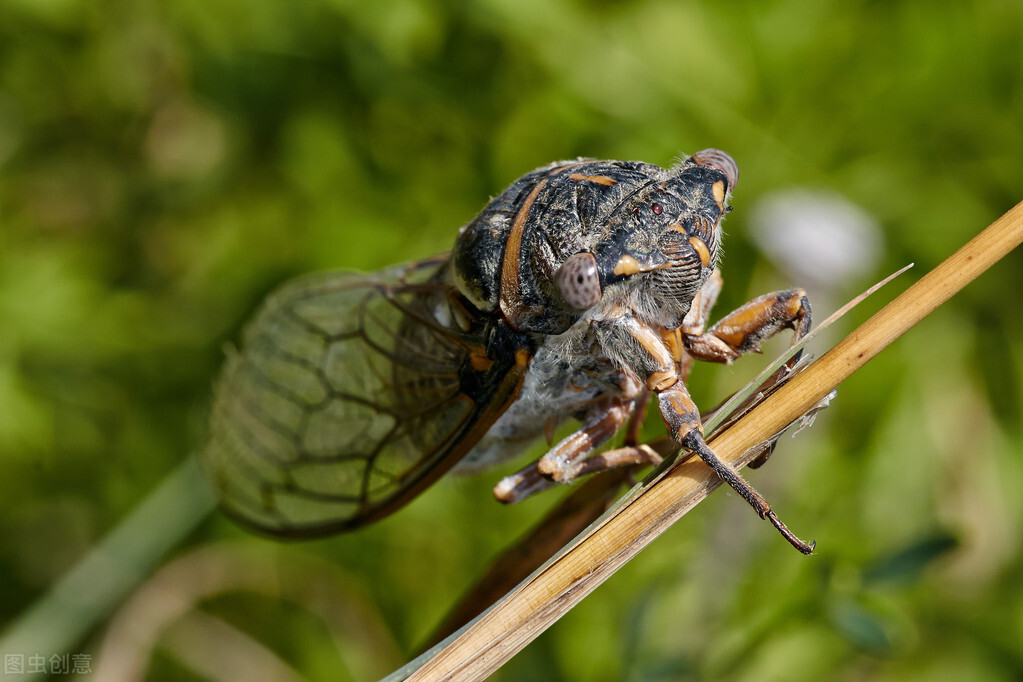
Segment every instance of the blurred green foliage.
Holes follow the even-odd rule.
[[[228,342],[266,291],[289,275],[326,267],[376,268],[446,250],[458,228],[516,176],[550,161],[579,155],[669,163],[676,154],[714,146],[730,151],[743,171],[727,232],[723,310],[788,281],[751,246],[745,214],[758,197],[780,188],[807,187],[836,191],[875,217],[884,231],[885,255],[871,276],[818,295],[836,303],[910,260],[918,266],[879,296],[890,297],[1023,197],[1023,4],[938,2],[698,3],[664,0],[282,1],[8,0],[0,4],[0,602],[0,625],[24,610],[201,443],[209,388]],[[782,443],[768,467],[750,476],[796,532],[819,540],[816,557],[801,558],[731,493],[719,492],[506,666],[499,679],[1020,679],[1023,675],[1023,468],[1021,423],[1023,374],[1023,259],[1015,252],[846,383],[813,429]],[[497,475],[444,481],[402,512],[356,534],[310,544],[275,546],[212,516],[175,554],[184,557],[233,537],[284,568],[311,553],[329,559],[343,578],[307,577],[341,592],[354,620],[379,620],[382,640],[362,647],[340,636],[342,652],[373,659],[357,670],[385,673],[412,653],[474,577],[560,495],[504,509],[489,498]],[[327,680],[358,674],[314,616],[249,587],[195,605],[250,634],[304,676]],[[153,679],[193,679],[199,671],[194,619],[159,640],[147,674]],[[759,366],[755,357],[730,368],[698,368],[692,387],[699,404],[710,405]],[[98,653],[106,627],[101,623],[75,650]],[[873,300],[842,323],[848,329],[879,306]]]

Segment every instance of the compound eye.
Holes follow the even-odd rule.
[[[734,190],[738,180],[739,173],[737,165],[730,155],[720,150],[714,149],[706,149],[695,153],[692,157],[693,162],[699,165],[710,167],[720,171],[726,176],[729,190]]]
[[[573,310],[582,311],[590,308],[600,300],[602,293],[596,259],[592,253],[580,252],[568,258],[558,269],[554,278],[555,287],[563,300]]]

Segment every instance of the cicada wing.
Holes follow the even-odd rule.
[[[461,458],[478,440],[513,397],[522,378],[497,375],[495,366],[484,381],[494,388],[488,395],[466,396],[461,387],[468,354],[482,347],[479,327],[440,274],[447,261],[438,258],[373,274],[327,273],[298,278],[271,295],[244,333],[241,352],[231,352],[217,384],[204,458],[224,510],[244,524],[272,534],[297,537],[322,535],[356,527],[382,516],[401,506]],[[500,399],[505,405],[486,404]]]

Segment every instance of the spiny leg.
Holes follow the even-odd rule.
[[[593,455],[577,463],[572,470],[573,478],[623,467],[638,466],[659,465],[663,459],[653,448],[645,444],[626,446]]]
[[[707,361],[729,363],[747,352],[759,352],[760,345],[766,340],[786,328],[794,329],[792,344],[798,343],[809,331],[811,324],[811,308],[805,291],[799,288],[775,292],[758,297],[727,315],[706,332],[696,333],[683,329],[686,350],[696,358]],[[789,370],[799,360],[798,353],[786,363]]]
[[[768,519],[790,544],[804,554],[811,554],[815,547],[815,542],[805,543],[792,533],[771,508],[768,502],[733,469],[719,458],[707,445],[698,431],[693,431],[681,442],[684,446],[696,452],[714,471],[749,503],[757,512],[760,517]]]
[[[718,457],[703,439],[699,413],[683,383],[679,382],[661,391],[658,396],[661,413],[670,433],[679,444],[695,453],[721,478],[727,483],[753,507],[761,518],[766,518],[773,524],[791,545],[804,554],[811,554],[816,543],[807,544],[794,535],[778,518],[766,500],[734,469]]]
[[[702,332],[702,324],[691,329],[683,328],[683,336],[686,349],[692,356],[705,361],[728,363],[747,352],[759,352],[760,345],[766,340],[786,328],[794,329],[791,345],[795,345],[808,333],[811,326],[811,308],[805,291],[799,288],[770,293],[756,298],[727,315],[706,332]],[[800,350],[791,357],[767,383],[775,384],[785,378],[801,357]],[[760,468],[774,451],[773,443],[750,464],[750,468]]]
[[[611,438],[626,422],[631,412],[631,404],[616,400],[604,400],[592,407],[582,428],[566,437],[541,457],[537,464],[537,468],[542,475],[556,482],[570,482],[574,477],[574,470],[579,460]]]
[[[627,400],[615,399],[605,399],[591,406],[582,427],[559,442],[537,461],[500,481],[494,489],[494,495],[500,501],[506,503],[517,502],[559,483],[569,483],[579,475],[580,461],[614,435],[625,424],[633,410],[633,403]],[[585,473],[592,473],[600,468],[585,467]],[[618,466],[624,466],[629,463],[624,461]]]

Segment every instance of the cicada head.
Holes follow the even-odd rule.
[[[609,218],[604,235],[594,252],[602,286],[610,295],[628,298],[632,306],[654,322],[669,328],[678,327],[689,309],[694,296],[716,265],[720,251],[722,218],[728,211],[728,198],[738,179],[738,169],[731,157],[722,151],[709,149],[697,153],[664,172],[663,177],[637,191]]]

